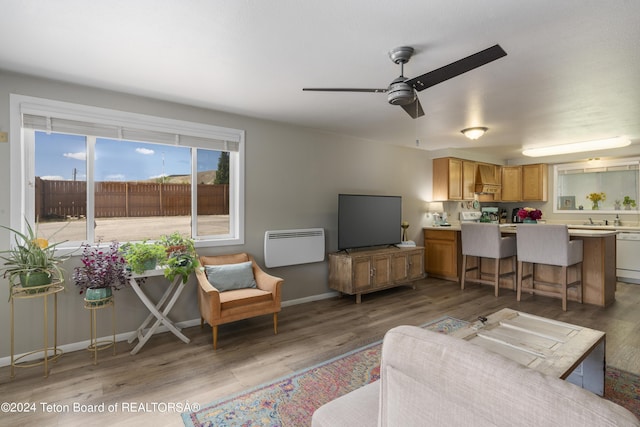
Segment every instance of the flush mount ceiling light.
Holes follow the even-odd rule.
[[[525,149],[522,152],[523,155],[531,157],[538,157],[583,152],[623,147],[630,145],[632,143],[628,138],[620,137],[606,139],[581,142],[535,148]]]
[[[472,128],[468,128],[461,130],[461,133],[465,135],[468,138],[472,140],[476,140],[485,134],[485,132],[489,129],[486,127],[470,127]]]

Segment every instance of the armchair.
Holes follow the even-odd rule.
[[[273,314],[273,320],[274,334],[277,334],[277,323],[278,313],[281,309],[281,288],[283,279],[269,275],[260,268],[252,257],[246,253],[212,256],[202,256],[198,258],[203,268],[195,270],[198,283],[198,303],[201,316],[201,328],[205,321],[212,327],[213,343],[213,348],[217,350],[218,327],[219,325],[266,314]],[[208,280],[205,270],[207,266],[215,266],[245,263],[250,261],[253,274],[256,284],[256,288],[245,288],[221,291],[210,282],[216,283],[216,278],[213,274]]]

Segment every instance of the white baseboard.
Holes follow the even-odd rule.
[[[309,302],[331,298],[337,296],[339,292],[329,292],[323,294],[282,302],[282,307],[287,307]],[[86,349],[90,343],[89,339],[84,341],[57,346],[64,352],[67,353]],[[180,328],[185,328],[200,325],[200,318],[179,322],[175,324]],[[116,342],[127,341],[131,335],[135,333],[135,331],[120,333],[116,335]],[[42,358],[42,354],[33,354],[22,359],[21,362],[34,361]],[[0,358],[0,367],[9,366],[11,362],[11,356]],[[155,331],[155,334],[170,331],[166,326],[162,325]],[[98,338],[98,341],[109,341],[112,336]],[[14,355],[14,359],[24,355],[22,354]]]
[[[63,345],[59,345],[57,348],[62,350],[65,353],[81,350],[85,350],[90,344],[90,340],[86,340],[79,342],[71,343]],[[180,328],[185,328],[195,326],[200,324],[200,318],[194,319],[176,323],[176,326]],[[133,331],[116,334],[116,342],[127,341],[132,334],[137,333],[134,331]],[[34,361],[42,358],[42,352],[24,357],[20,362]],[[11,356],[0,358],[0,367],[9,366],[11,363]],[[160,325],[154,334],[170,331],[165,325]],[[109,341],[113,338],[111,335],[98,338],[98,341]],[[18,354],[13,357],[16,359],[24,354]]]

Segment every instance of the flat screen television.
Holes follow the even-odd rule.
[[[338,249],[342,250],[374,246],[391,245],[401,243],[401,224],[402,218],[401,206],[402,200],[400,196],[386,196],[339,194],[338,215]]]

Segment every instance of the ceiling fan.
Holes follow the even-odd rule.
[[[389,53],[390,60],[401,66],[400,76],[393,80],[387,88],[303,88],[304,91],[349,92],[362,92],[387,93],[387,101],[393,105],[399,105],[414,119],[423,116],[424,112],[416,93],[493,61],[507,55],[505,51],[497,44],[493,46],[437,69],[411,79],[404,77],[403,72],[404,64],[408,62],[415,50],[411,47],[405,46],[392,49]]]

